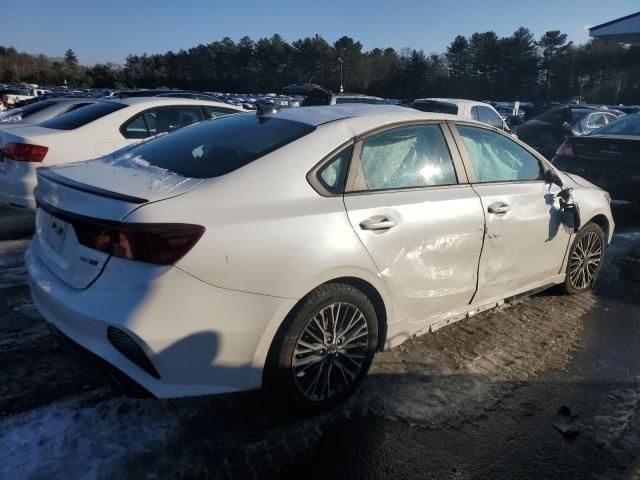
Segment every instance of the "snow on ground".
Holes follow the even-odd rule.
[[[0,478],[60,478],[87,479],[111,477],[128,457],[157,449],[178,431],[181,419],[192,406],[202,402],[196,401],[183,401],[133,400],[120,397],[97,403],[91,401],[93,393],[78,396],[11,417],[0,420],[0,449],[3,459],[0,463]]]

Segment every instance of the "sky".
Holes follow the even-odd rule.
[[[547,30],[560,30],[576,43],[588,41],[587,28],[640,10],[640,1],[636,0],[471,0],[366,0],[279,1],[249,0],[229,2],[198,0],[30,0],[6,2],[1,8],[0,46],[14,46],[19,51],[61,58],[68,47],[75,51],[81,63],[87,65],[109,62],[124,64],[127,54],[163,53],[169,50],[175,51],[229,37],[236,41],[246,35],[256,39],[279,33],[288,41],[319,34],[331,43],[346,34],[361,42],[365,50],[390,46],[399,50],[404,47],[423,49],[427,53],[442,53],[455,36],[492,30],[501,36],[507,36],[520,26],[528,27],[538,39]]]

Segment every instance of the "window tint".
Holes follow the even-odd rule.
[[[471,115],[474,120],[478,120],[479,121],[478,107],[477,106],[473,106],[471,110]]]
[[[40,124],[41,127],[63,130],[71,130],[85,125],[116,111],[127,107],[127,105],[118,102],[106,101],[100,101],[82,108],[69,112]]]
[[[587,126],[590,128],[597,128],[606,125],[606,119],[603,113],[595,113],[590,115],[588,119]]]
[[[20,114],[23,120],[24,119],[30,116],[55,104],[55,102],[48,100],[37,102],[30,105],[24,107],[20,110]]]
[[[349,147],[344,149],[331,160],[322,167],[318,172],[318,177],[325,188],[330,192],[335,194],[344,192],[344,184],[350,159],[353,151],[353,146]]]
[[[496,112],[489,108],[484,106],[477,106],[477,112],[479,117],[479,121],[501,129],[503,128],[503,123],[502,119]]]
[[[72,104],[70,108],[69,108],[64,112],[62,113],[67,113],[75,110],[92,104],[93,102],[89,103],[80,103]]]
[[[438,125],[417,125],[392,129],[366,138],[363,142],[360,156],[367,185],[369,190],[392,189],[453,184],[457,183],[454,166],[444,137]]]
[[[515,181],[537,180],[542,178],[542,168],[540,162],[526,150],[512,140],[496,132],[481,128],[457,125],[457,128],[464,142],[476,175],[477,183]]]
[[[192,124],[204,120],[199,107],[195,106],[183,107],[161,107],[147,111],[135,117],[123,126],[122,132],[124,136],[131,139],[140,139],[152,135],[171,132]]]
[[[192,126],[133,148],[130,153],[143,159],[154,165],[187,177],[202,178],[217,177],[233,171],[312,132],[316,128],[310,125],[282,119],[262,117],[254,114],[231,115]]]
[[[592,133],[593,135],[597,134],[599,135],[603,134],[622,135],[631,135],[640,136],[640,114],[635,114],[617,119],[602,127]]]
[[[446,102],[430,101],[417,101],[412,104],[412,108],[425,112],[443,113],[457,115],[458,113],[458,106],[455,104]]]
[[[150,135],[146,124],[143,115],[139,115],[127,124],[124,130],[124,137],[131,139],[142,139],[147,137]]]
[[[210,119],[213,118],[217,118],[229,114],[238,113],[238,111],[221,107],[203,106],[203,108],[205,113],[205,117]]]

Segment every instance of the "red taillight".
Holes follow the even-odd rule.
[[[205,232],[205,228],[199,225],[183,224],[160,224],[156,223],[144,224],[130,224],[124,223],[111,225],[75,220],[71,221],[80,243],[90,248],[105,252],[117,257],[143,262],[162,265],[172,265],[182,258],[197,242]]]
[[[94,219],[77,215],[62,211],[44,204],[39,204],[40,208],[68,223],[73,227],[80,244],[93,249],[118,257],[136,261],[162,265],[172,265],[181,259],[199,240],[205,232],[205,227],[191,224],[171,223],[124,223],[113,221]]]
[[[9,160],[29,162],[42,162],[48,151],[48,147],[41,146],[21,143],[9,143],[4,146],[4,158]]]
[[[571,143],[569,140],[565,140],[560,146],[555,154],[559,156],[570,157],[575,157]]]

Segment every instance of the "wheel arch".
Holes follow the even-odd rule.
[[[604,214],[597,214],[584,223],[594,223],[598,225],[603,231],[605,235],[605,240],[608,245],[610,242],[610,228],[611,228],[609,220]]]

